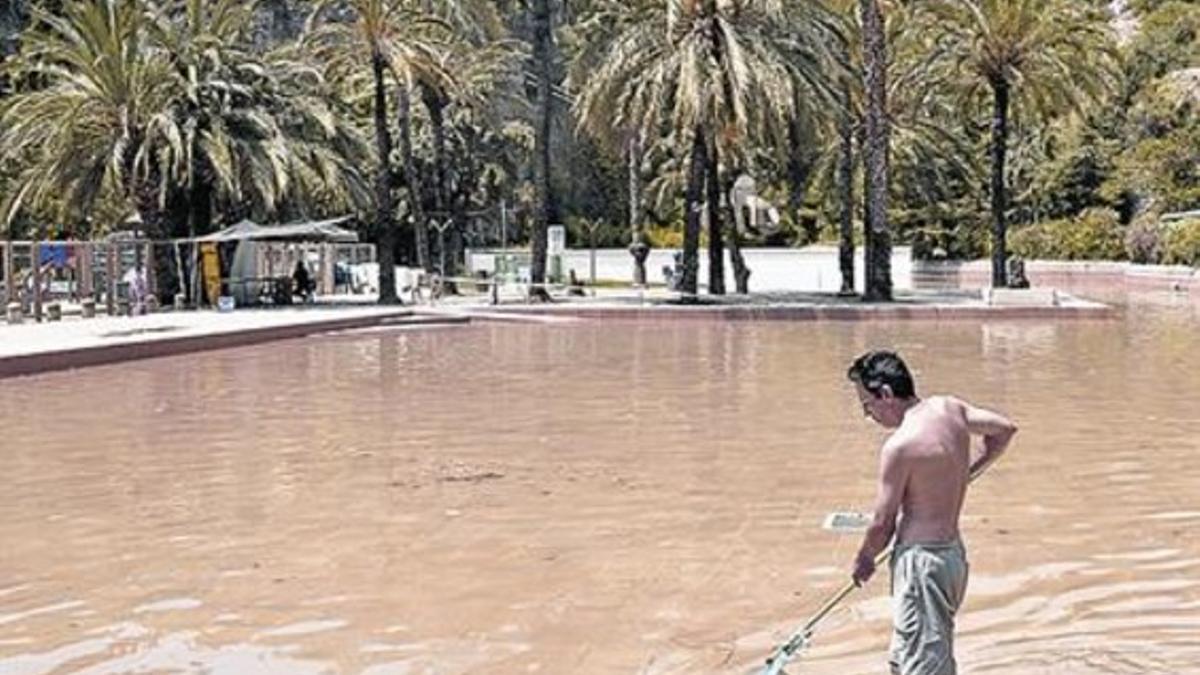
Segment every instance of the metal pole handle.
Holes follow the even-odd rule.
[[[768,659],[760,675],[780,675],[787,664],[796,653],[806,646],[818,624],[858,586],[854,581],[850,581],[836,591],[802,626],[790,636],[788,640],[777,648]],[[873,563],[878,566],[885,562],[895,548],[889,545],[885,550],[879,553]],[[989,468],[993,462],[987,462],[968,477],[968,484],[973,482]]]

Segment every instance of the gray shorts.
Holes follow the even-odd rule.
[[[891,673],[898,675],[956,675],[956,665],[953,651],[954,619],[965,595],[969,568],[961,541],[956,542],[908,544],[898,546],[892,554],[893,633],[890,651]]]

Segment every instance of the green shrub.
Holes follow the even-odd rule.
[[[643,233],[647,244],[653,249],[663,248],[668,249],[682,249],[684,240],[683,224],[676,225],[656,226],[647,225]],[[703,226],[700,233],[699,248],[706,248],[709,240],[707,226]],[[761,245],[761,242],[748,241],[744,236],[741,242],[743,246],[750,246]],[[728,234],[724,240],[725,248],[729,247]]]
[[[1117,260],[1125,258],[1125,240],[1118,214],[1111,209],[1091,208],[1083,211],[1077,218],[1052,220],[1014,230],[1010,236],[1010,247],[1013,254],[1029,259],[1102,260]]]
[[[1051,221],[1018,227],[1008,233],[1008,248],[1010,254],[1029,260],[1036,259],[1046,259],[1056,257],[1052,250],[1052,245],[1049,233]]]
[[[683,245],[683,230],[681,226],[672,227],[670,226],[664,226],[660,227],[648,226],[644,231],[647,244],[652,248],[681,249]]]
[[[1068,225],[1057,237],[1057,244],[1063,257],[1073,260],[1117,260],[1125,258],[1124,233],[1119,220],[1119,215],[1111,209],[1091,208],[1083,211],[1075,221],[1065,221]]]
[[[1165,233],[1163,251],[1163,262],[1169,264],[1188,265],[1200,268],[1200,219],[1192,219],[1169,224],[1165,228]]]
[[[1163,258],[1163,232],[1159,220],[1159,214],[1152,212],[1146,212],[1136,217],[1127,229],[1125,237],[1125,246],[1128,259],[1133,262],[1143,264],[1159,264]]]

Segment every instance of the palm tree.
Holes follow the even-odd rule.
[[[348,90],[360,91],[368,85],[370,92],[376,155],[373,226],[378,241],[380,304],[398,304],[395,287],[395,251],[398,240],[395,213],[398,205],[393,191],[392,134],[389,119],[387,85],[395,74],[419,70],[433,72],[439,71],[437,53],[447,36],[445,23],[400,0],[321,0],[313,11],[306,28],[307,40],[316,56],[327,64],[328,71],[343,82]],[[350,10],[353,20],[348,22],[329,20],[317,25],[316,20],[324,15],[331,6],[343,5]],[[363,64],[370,64],[369,75],[364,72]]]
[[[935,16],[936,48],[943,63],[968,84],[965,93],[972,99],[986,90],[991,96],[991,140],[992,282],[995,287],[1006,286],[1007,189],[1005,172],[1010,116],[1014,107],[1027,108],[1031,114],[1047,114],[1065,109],[1077,109],[1084,100],[1095,100],[1110,84],[1115,44],[1104,8],[1074,0],[953,0],[928,6]]]
[[[720,173],[720,149],[714,145],[710,150],[705,168],[706,184],[705,205],[707,209],[708,229],[709,278],[708,285],[709,293],[713,295],[725,295],[724,256],[725,250],[722,232],[722,221]]]
[[[648,138],[639,123],[630,123],[624,128],[618,128],[604,121],[579,119],[580,128],[584,128],[598,141],[601,148],[622,156],[626,171],[627,219],[630,235],[629,251],[633,259],[632,281],[635,286],[645,286],[647,278],[645,263],[650,251],[644,232],[643,164],[647,156],[647,141],[653,144],[657,137]],[[566,86],[570,91],[587,83],[593,70],[601,66],[608,55],[606,48],[626,27],[612,20],[613,15],[604,13],[602,6],[593,9],[572,29],[575,36]]]
[[[319,192],[331,204],[351,202],[356,182],[358,135],[333,114],[311,69],[273,54],[262,58],[242,48],[251,10],[234,0],[180,0],[161,4],[111,0],[70,3],[60,15],[38,14],[21,60],[34,83],[13,100],[6,114],[6,150],[29,161],[22,189],[10,203],[10,215],[22,206],[55,205],[63,217],[92,211],[97,201],[133,204],[144,224],[159,234],[183,234],[165,219],[164,206],[184,200],[190,234],[210,228],[214,204],[253,204],[260,212],[273,213],[285,198],[303,202]]]
[[[841,92],[842,109],[838,115],[837,128],[838,146],[836,152],[837,159],[836,180],[838,199],[839,247],[839,268],[841,276],[841,284],[840,293],[849,295],[854,293],[854,247],[853,226],[854,204],[853,188],[854,166],[854,118],[853,120],[851,89],[848,81],[843,81]]]
[[[866,300],[888,301],[892,299],[891,260],[891,237],[887,219],[888,187],[889,123],[887,112],[887,67],[888,63],[885,27],[879,0],[860,0],[865,93],[864,136],[863,150],[866,178],[864,182],[866,211],[866,255],[870,258],[864,296]]]
[[[819,153],[821,124],[826,116],[825,110],[809,104],[807,100],[798,100],[795,105],[797,113],[792,121],[789,136],[789,148],[786,165],[786,171],[788,186],[788,198],[787,209],[792,223],[799,228],[803,223],[802,244],[816,243],[819,237],[819,230],[814,219],[803,219],[802,210],[813,176],[813,172],[821,158]]]
[[[682,282],[685,299],[694,297],[698,287],[698,246],[706,178],[717,152],[728,159],[746,156],[750,145],[786,148],[796,89],[802,86],[826,93],[834,60],[827,50],[833,23],[817,3],[771,0],[641,0],[627,3],[613,0],[599,3],[590,20],[618,27],[584,59],[597,65],[583,81],[576,109],[581,125],[602,139],[605,128],[636,129],[648,138],[658,138],[663,121],[678,133],[679,149],[688,156]]]
[[[10,62],[40,85],[18,93],[6,100],[0,118],[0,150],[6,162],[21,162],[23,167],[4,205],[4,216],[9,221],[24,208],[51,208],[63,219],[79,217],[102,197],[117,195],[136,206],[144,223],[154,228],[161,212],[161,184],[176,167],[171,163],[183,155],[183,140],[173,119],[171,105],[183,84],[166,60],[152,57],[147,42],[148,19],[140,2],[133,0],[99,0],[68,3],[57,16],[33,8],[34,26],[24,38],[22,58]]]
[[[302,204],[316,194],[342,207],[355,204],[359,185],[356,164],[364,152],[358,133],[333,111],[331,93],[317,70],[297,59],[290,49],[259,56],[247,47],[255,5],[234,0],[178,0],[147,7],[153,18],[148,34],[155,49],[171,63],[178,77],[185,85],[172,105],[173,117],[184,140],[184,156],[171,164],[180,168],[171,181],[186,192],[189,235],[206,232],[211,228],[214,201],[235,205],[249,200],[263,216],[276,213],[286,199]]]
[[[273,118],[287,148],[288,189],[283,206],[306,218],[314,211],[324,215],[360,210],[372,201],[370,181],[361,167],[370,166],[372,153],[368,139],[356,123],[356,116],[351,106],[339,100],[335,86],[325,78],[320,68],[310,63],[296,45],[268,52],[264,58],[264,72],[269,76],[256,87],[260,107]]]
[[[532,255],[530,280],[537,298],[549,299],[544,285],[546,279],[548,226],[554,204],[552,189],[551,138],[553,127],[554,105],[553,81],[554,77],[553,49],[554,33],[551,0],[532,0],[533,10],[533,63],[536,71],[537,91],[535,170],[534,184],[537,204],[532,235]]]
[[[929,31],[923,20],[928,18],[907,5],[892,5],[885,17],[885,43],[889,46],[887,70],[888,171],[922,177],[899,186],[889,179],[889,198],[919,198],[933,211],[937,204],[953,197],[951,188],[975,175],[974,165],[964,160],[971,156],[969,144],[955,122],[958,114],[949,95],[945,70],[933,67],[938,57],[925,37]],[[866,170],[858,171],[866,140],[863,32],[856,0],[844,0],[834,5],[846,19],[846,42],[840,45],[848,70],[839,81],[837,112],[821,129],[827,139],[814,170],[821,189],[836,198],[834,211],[839,225],[842,293],[854,291],[854,243],[855,183],[867,181]],[[870,253],[864,256],[867,279],[878,276]],[[864,240],[872,240],[868,219],[864,217]],[[864,215],[871,211],[865,194],[861,209]]]
[[[855,248],[853,232],[854,212],[854,141],[856,128],[862,128],[861,118],[862,86],[861,68],[854,58],[856,50],[861,57],[863,49],[855,49],[855,42],[862,43],[861,24],[853,19],[853,0],[836,0],[831,7],[845,20],[844,40],[838,41],[837,48],[845,68],[836,85],[837,104],[833,122],[836,144],[825,151],[827,170],[823,173],[830,173],[836,196],[839,239],[839,268],[841,279],[840,293],[851,295],[854,291],[854,254]],[[863,256],[869,270],[871,262],[870,256]]]
[[[647,282],[645,261],[648,257],[650,250],[644,235],[642,201],[642,164],[644,152],[644,143],[640,131],[627,132],[625,156],[627,176],[628,210],[628,224],[630,231],[630,243],[629,250],[634,262],[633,285],[643,288]]]
[[[425,11],[442,18],[455,34],[439,53],[442,72],[454,73],[454,82],[419,76],[408,80],[408,89],[418,80],[422,100],[428,113],[433,153],[433,206],[438,219],[451,221],[448,250],[442,256],[448,264],[447,274],[456,276],[463,249],[465,218],[460,207],[462,202],[450,194],[447,142],[450,131],[446,126],[460,108],[473,107],[481,110],[488,107],[502,82],[515,68],[519,51],[514,43],[506,39],[506,32],[496,6],[485,0],[411,0]]]

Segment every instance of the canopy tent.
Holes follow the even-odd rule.
[[[358,243],[358,233],[337,226],[351,219],[351,215],[333,219],[268,226],[260,225],[249,220],[243,220],[220,231],[195,239],[200,242],[267,241],[326,242],[333,243]]]
[[[222,290],[206,293],[211,297],[216,293],[232,295],[238,306],[254,305],[260,301],[263,290],[291,274],[297,263],[311,256],[316,259],[319,279],[326,279],[326,287],[331,287],[335,278],[333,267],[338,258],[335,249],[347,245],[359,245],[359,236],[353,231],[338,226],[353,219],[352,215],[334,219],[291,223],[282,225],[261,225],[247,219],[213,233],[185,241],[201,245],[197,250],[211,246],[214,262],[211,272],[205,272],[210,284]],[[215,244],[231,244],[232,254],[224,246],[218,253]],[[319,257],[314,248],[321,248]]]

